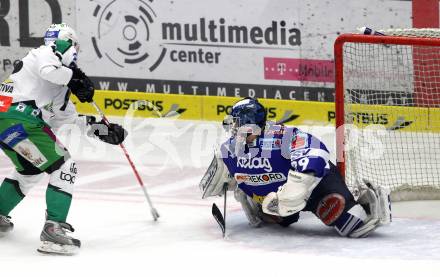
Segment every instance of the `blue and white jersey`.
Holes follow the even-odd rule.
[[[317,177],[322,178],[328,173],[330,167],[329,162],[330,155],[325,145],[315,137],[296,128],[279,125],[273,125],[264,131],[263,135],[257,138],[253,145],[244,145],[240,146],[235,137],[228,139],[221,147],[221,152],[222,158],[230,173],[238,183],[238,187],[260,204],[266,195],[271,192],[276,192],[278,188],[287,181],[289,169],[303,173],[310,173]]]

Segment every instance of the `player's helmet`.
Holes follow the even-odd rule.
[[[73,45],[76,50],[77,54],[79,52],[79,48],[80,48],[78,37],[76,33],[73,28],[71,28],[68,24],[64,23],[60,23],[62,24],[54,24],[50,25],[48,29],[46,31],[44,38],[45,45],[49,45],[50,43],[55,41],[58,40],[63,40],[69,42]]]
[[[238,128],[247,125],[256,125],[263,130],[266,124],[266,111],[263,105],[259,103],[257,99],[249,97],[240,100],[233,105],[232,110],[229,117],[224,121],[224,125],[230,125],[234,134],[237,133]]]

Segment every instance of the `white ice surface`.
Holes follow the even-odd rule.
[[[77,230],[73,235],[82,241],[81,253],[72,257],[45,256],[36,252],[43,223],[45,206],[45,183],[38,184],[18,207],[11,213],[15,227],[14,231],[0,239],[0,276],[44,276],[55,274],[61,276],[95,275],[104,276],[237,276],[243,275],[304,276],[440,276],[440,201],[394,203],[394,222],[388,227],[379,229],[367,239],[349,239],[339,237],[334,230],[323,225],[311,214],[303,213],[299,222],[287,228],[276,226],[265,226],[259,229],[250,228],[241,209],[230,194],[227,219],[227,238],[222,240],[220,231],[210,212],[213,200],[222,208],[222,198],[201,200],[198,183],[211,158],[214,143],[221,138],[220,124],[205,122],[157,119],[153,120],[135,120],[134,124],[125,123],[131,134],[126,144],[144,180],[161,217],[158,222],[153,222],[143,195],[120,149],[83,137],[78,141],[77,135],[72,138],[60,137],[77,162],[80,176],[77,183],[74,198],[68,220]],[[330,149],[334,148],[334,136],[332,127],[313,127],[306,130],[324,139]],[[13,168],[3,153],[0,157],[0,178],[5,177]],[[139,127],[134,130],[131,125]]]

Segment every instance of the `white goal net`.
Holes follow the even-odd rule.
[[[342,84],[342,90],[337,97],[344,97],[337,107],[344,118],[338,122],[344,124],[340,131],[344,138],[344,144],[338,143],[338,147],[342,147],[344,152],[345,179],[350,188],[355,188],[368,180],[391,189],[395,199],[405,200],[414,199],[438,199],[440,195],[440,41],[440,29],[397,29],[381,31],[387,36],[372,36],[364,35],[367,41],[362,41],[362,35],[354,35],[354,40],[348,35],[341,48],[342,53],[334,52],[342,57],[342,67],[339,73]],[[407,37],[414,37],[406,41],[399,39]]]

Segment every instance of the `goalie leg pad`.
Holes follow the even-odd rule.
[[[379,201],[378,208],[379,206],[379,212],[378,210],[381,225],[386,225],[391,223],[392,221],[391,203],[390,196],[390,192],[389,190],[385,188],[380,187],[377,189],[377,193]]]
[[[360,204],[357,204],[347,211],[342,213],[339,218],[335,221],[334,226],[338,233],[342,236],[350,236],[350,234],[362,226],[367,219],[368,218],[367,214],[364,209]]]
[[[339,218],[343,212],[345,208],[345,198],[341,195],[337,193],[333,193],[324,197],[319,203],[315,213],[321,220],[325,224],[329,226]]]
[[[370,219],[356,229],[352,231],[349,235],[349,237],[354,238],[362,238],[366,237],[379,226],[379,220],[376,218],[370,218]]]
[[[349,210],[346,215],[340,217],[345,219],[338,220],[335,224],[336,230],[343,236],[348,236],[354,238],[361,238],[366,237],[379,226],[389,224],[391,221],[391,204],[389,198],[389,192],[387,189],[372,185],[367,182],[367,187],[362,192],[358,200],[358,203]]]
[[[241,189],[237,188],[234,192],[234,196],[237,201],[241,204],[247,218],[251,226],[256,228],[261,227],[263,221],[262,220],[259,216],[259,208]]]
[[[388,189],[378,186],[373,185],[367,182],[366,181],[367,187],[361,193],[361,195],[358,200],[359,203],[364,206],[367,207],[369,216],[372,218],[377,218],[381,225],[385,225],[389,224],[392,220],[391,206],[390,197],[390,192]]]

